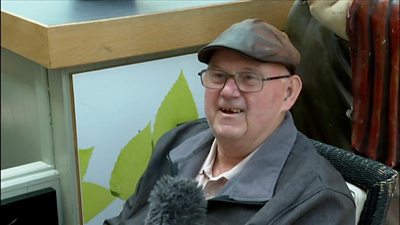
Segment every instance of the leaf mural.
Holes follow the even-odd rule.
[[[137,183],[145,170],[152,153],[153,147],[162,135],[176,126],[181,123],[199,118],[196,105],[193,96],[185,78],[183,71],[181,71],[176,81],[164,98],[158,109],[154,122],[153,133],[151,127],[151,120],[146,127],[135,136],[124,146],[119,155],[115,164],[109,181],[110,189],[104,187],[94,183],[83,181],[93,152],[95,147],[79,150],[80,175],[82,192],[84,223],[87,223],[99,214],[117,198],[126,200],[134,193]]]
[[[164,99],[159,108],[154,123],[153,140],[154,146],[160,137],[166,132],[177,126],[178,124],[199,118],[196,105],[193,96],[182,71],[181,71],[179,76],[177,80],[173,86]]]
[[[90,159],[92,155],[94,148],[95,147],[89,147],[91,148],[83,149],[79,149],[79,159],[80,177],[81,182],[86,174],[86,173]]]
[[[112,172],[110,182],[110,190],[113,195],[121,199],[126,200],[133,194],[138,181],[145,169],[150,158],[152,152],[151,143],[151,126],[149,122],[145,128],[137,135],[131,139],[127,145],[122,149],[119,155],[115,165]]]
[[[82,194],[84,223],[86,223],[92,219],[98,214],[102,211],[115,200],[115,197],[111,195],[109,190],[97,184],[88,182],[81,182],[81,187],[84,194],[83,195]]]

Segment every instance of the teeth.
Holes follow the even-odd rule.
[[[239,113],[243,111],[241,109],[229,108],[221,108],[222,111],[228,112]]]

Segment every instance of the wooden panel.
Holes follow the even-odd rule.
[[[19,17],[2,11],[1,14],[1,46],[10,50],[14,51],[14,52],[45,66],[49,65],[49,58],[47,32],[47,28],[42,25],[23,19]]]
[[[169,12],[96,21],[92,22],[53,26],[47,28],[48,33],[49,59],[44,61],[40,55],[36,55],[35,61],[49,68],[60,68],[130,57],[166,52],[188,48],[199,47],[209,42],[225,29],[232,24],[246,18],[260,18],[270,22],[279,28],[283,28],[293,1],[244,1],[194,8]],[[4,47],[14,50],[17,44],[13,42]]]

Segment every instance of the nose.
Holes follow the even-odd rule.
[[[221,95],[226,96],[236,96],[240,95],[240,91],[237,86],[237,84],[234,78],[231,77],[227,79],[225,84],[222,90],[221,91]]]

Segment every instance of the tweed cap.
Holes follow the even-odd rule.
[[[257,61],[279,63],[284,65],[293,72],[300,61],[300,55],[296,48],[293,45],[286,34],[273,26],[259,19],[248,19],[241,22],[234,24],[222,33],[212,42],[199,50],[198,56],[199,61],[208,64],[214,51],[221,48],[225,48],[233,50],[241,54]]]

